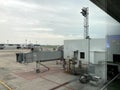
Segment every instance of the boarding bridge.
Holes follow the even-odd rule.
[[[37,73],[40,72],[40,68],[39,70],[40,65],[41,65],[48,69],[49,71],[49,67],[45,66],[46,65],[41,64],[41,62],[54,61],[63,59],[63,52],[61,51],[36,51],[38,52],[31,51],[33,52],[25,53],[17,53],[16,56],[17,62],[22,63],[29,63],[36,62],[36,71]]]

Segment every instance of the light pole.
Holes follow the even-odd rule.
[[[83,7],[82,10],[82,12],[81,12],[84,17],[84,38],[87,39],[89,38],[89,27],[88,18],[89,14],[88,10],[89,8],[87,7]]]
[[[7,44],[9,44],[9,40],[7,40]]]
[[[37,40],[36,43],[37,45]]]
[[[27,46],[27,39],[25,39],[25,42]]]
[[[89,13],[89,8],[87,7],[83,7],[81,10],[83,11],[81,12],[84,17],[84,39],[88,40],[87,41],[88,48],[87,46],[88,52],[88,63],[87,70],[89,73],[89,69],[90,59],[90,43],[89,30],[89,21],[88,23],[89,17],[88,19]]]

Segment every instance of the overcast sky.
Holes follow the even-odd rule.
[[[0,0],[0,43],[10,43],[25,43],[26,40],[28,44],[29,43],[49,44],[55,45],[53,44],[63,44],[63,41],[67,39],[78,39],[83,38],[83,33],[84,29],[83,24],[83,17],[80,12],[81,12],[82,7],[89,7],[89,27],[90,37],[93,38],[104,38],[106,34],[106,28],[110,26],[112,28],[113,28],[117,25],[119,25],[119,23],[112,18],[88,0]]]

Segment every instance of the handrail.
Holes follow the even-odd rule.
[[[116,78],[120,76],[120,73],[118,74],[111,80],[105,85],[99,90],[103,90],[107,88]]]
[[[9,90],[14,90],[10,87],[4,82],[0,80],[0,84],[1,84],[6,88]]]

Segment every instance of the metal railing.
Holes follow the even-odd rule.
[[[100,90],[104,90],[116,79],[120,76],[120,73],[118,74],[111,80],[100,89]]]

